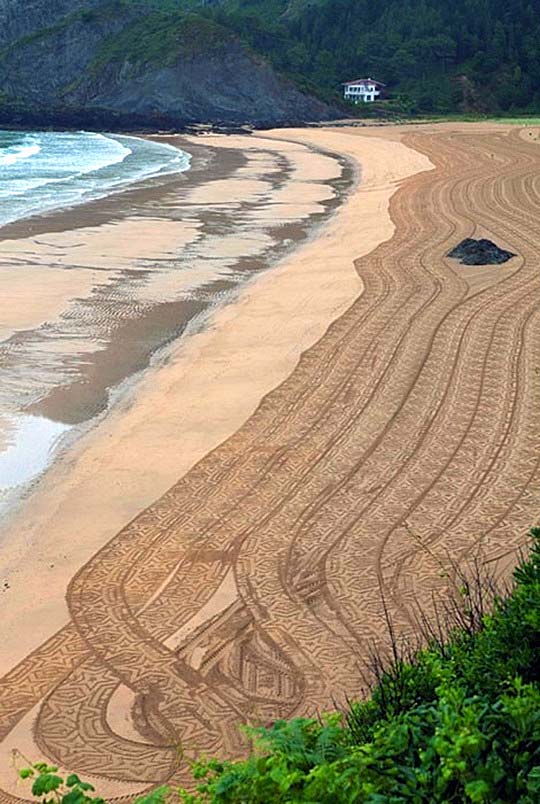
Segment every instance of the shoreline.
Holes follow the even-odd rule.
[[[80,193],[77,200],[64,200],[21,215],[11,220],[0,221],[0,240],[6,227],[17,227],[30,230],[32,222],[75,211],[90,203],[97,203],[114,195],[119,197],[126,191],[143,189],[153,182],[159,184],[178,177],[190,169],[191,157],[178,146],[167,147],[165,152],[159,148],[157,152],[147,147],[149,143],[161,144],[155,138],[108,132],[90,132],[82,130],[78,132],[53,132],[57,137],[56,148],[60,142],[66,145],[62,135],[68,137],[73,134],[80,136],[86,146],[86,151],[98,139],[121,146],[124,152],[121,159],[113,159],[107,164],[97,163],[85,172],[79,174],[78,169],[82,164],[72,166],[73,174],[67,177],[59,177],[52,182],[55,187],[58,179],[72,181],[82,176],[87,180],[86,189]],[[39,156],[48,146],[47,136],[51,131],[27,130],[21,133],[31,137],[31,145],[37,147],[35,155]],[[175,152],[188,157],[181,166],[173,170],[171,160],[167,164],[165,153],[174,156]],[[101,174],[103,189],[92,188],[87,179],[97,173]],[[21,164],[16,150],[11,156],[16,166]],[[7,207],[16,199],[16,195],[3,200]],[[116,174],[108,179],[102,174],[115,169]],[[0,134],[12,134],[15,130],[0,128]],[[161,151],[162,156],[158,163],[153,164],[155,156]],[[51,182],[42,186],[51,188]],[[175,161],[180,161],[181,157],[176,155]],[[42,185],[38,184],[38,190]]]
[[[345,137],[347,157],[359,163],[364,150],[363,181],[310,240],[294,250],[277,265],[242,287],[236,300],[213,313],[211,324],[171,349],[157,367],[143,373],[133,396],[129,392],[45,474],[23,506],[12,514],[5,530],[4,573],[10,589],[4,600],[7,605],[4,669],[8,669],[67,619],[63,591],[73,572],[134,515],[164,492],[208,452],[234,432],[251,414],[264,396],[292,372],[301,355],[362,292],[353,261],[392,235],[393,227],[388,214],[388,203],[398,181],[421,169],[430,169],[427,159],[399,143],[347,134],[309,131],[308,143],[331,149],[334,136],[339,150]],[[23,603],[24,589],[37,572],[46,572],[47,586],[31,603]],[[307,132],[290,130],[285,141],[281,129],[268,135],[268,140],[280,147],[300,146]],[[341,241],[358,214],[361,230],[348,246]],[[36,627],[36,611],[45,613],[43,627]],[[74,546],[71,540],[75,525],[81,542]],[[144,466],[137,465],[136,455],[145,455]],[[24,627],[27,616],[34,625]]]
[[[301,242],[307,240],[341,201],[354,183],[350,168],[339,159],[339,174],[320,183],[332,190],[319,192],[312,209],[306,214],[295,212],[290,221],[276,219],[277,231],[273,231],[271,222],[253,220],[252,229],[267,241],[265,250],[232,240],[232,252],[219,271],[202,265],[197,282],[202,290],[194,294],[188,289],[174,303],[159,296],[146,303],[147,311],[133,321],[129,315],[123,324],[114,320],[114,338],[79,369],[84,374],[69,385],[61,384],[25,407],[29,416],[19,425],[27,429],[33,426],[33,417],[42,416],[65,427],[66,431],[59,442],[57,428],[51,428],[51,439],[60,447],[50,463],[71,447],[80,435],[95,426],[107,413],[112,396],[117,399],[149,368],[160,362],[160,352],[166,352],[170,344],[201,328],[215,307],[229,302],[250,276],[268,270]],[[80,245],[61,238],[76,230],[78,241],[91,236],[96,249],[106,249],[102,267],[109,269],[114,260],[110,251],[126,256],[117,246],[123,230],[140,243],[145,262],[139,275],[147,273],[146,264],[150,263],[153,271],[156,259],[170,267],[171,282],[176,270],[176,260],[182,268],[183,247],[194,241],[194,259],[201,263],[197,253],[201,232],[222,224],[205,222],[218,213],[223,222],[228,203],[233,215],[257,209],[247,201],[233,205],[225,200],[215,214],[204,197],[209,182],[218,196],[223,195],[222,186],[242,172],[248,175],[235,183],[250,190],[249,175],[257,175],[254,167],[249,168],[250,155],[259,153],[262,144],[255,137],[246,143],[236,138],[234,148],[228,146],[231,137],[212,143],[167,137],[152,138],[192,154],[191,171],[154,177],[102,198],[64,210],[56,210],[6,225],[0,232],[0,271],[11,240],[26,256],[30,245],[35,256],[38,244],[55,234],[56,252],[60,248],[69,255]],[[184,206],[194,221],[177,257],[168,251],[175,241],[174,227],[179,231],[186,228],[183,212],[160,210],[158,219],[152,210],[159,204],[171,205],[180,192],[186,199]],[[4,518],[8,523],[19,492],[4,492]],[[41,470],[38,476],[29,479],[23,491],[22,506],[44,477]],[[119,273],[131,280],[133,270],[141,255],[132,249],[130,259]],[[49,260],[57,258],[49,246],[39,258],[42,272],[49,268]],[[163,255],[155,248],[158,229],[164,227]],[[150,205],[151,211],[131,223],[136,206],[141,210]],[[150,247],[141,242],[139,230],[143,227]],[[108,227],[113,227],[107,241],[99,234]],[[9,452],[4,463],[4,474],[8,474]],[[197,207],[190,200],[203,194]],[[321,154],[322,159],[332,160],[336,157]],[[125,348],[126,340],[137,348]],[[233,221],[228,226],[234,236]],[[15,463],[19,454],[13,450]],[[64,258],[61,267],[68,267]],[[62,281],[66,274],[60,271]]]
[[[210,325],[175,346],[160,366],[144,373],[133,394],[127,393],[106,416],[54,464],[19,511],[14,514],[4,532],[0,584],[3,614],[3,649],[0,664],[0,692],[12,700],[11,683],[17,687],[17,700],[27,701],[13,723],[9,720],[11,707],[6,705],[4,722],[0,717],[0,732],[6,735],[0,750],[0,775],[11,794],[18,795],[16,782],[10,788],[11,750],[16,748],[29,757],[44,755],[34,736],[40,691],[59,682],[79,656],[76,646],[63,653],[62,639],[69,632],[66,593],[76,574],[135,517],[163,495],[196,464],[234,434],[263,405],[265,397],[290,377],[306,350],[313,346],[362,294],[363,286],[354,262],[391,237],[395,228],[389,213],[390,200],[402,179],[433,167],[426,157],[397,141],[349,133],[289,131],[285,140],[281,129],[265,137],[268,147],[295,154],[304,183],[298,186],[306,208],[313,208],[309,179],[318,181],[323,164],[315,151],[304,151],[304,144],[344,155],[362,169],[362,180],[311,239],[292,251],[277,265],[243,287],[235,301],[215,311]],[[107,710],[116,731],[136,741],[140,739],[131,719],[132,696],[120,690]],[[105,796],[130,795],[144,788],[134,783],[104,781],[84,774]],[[199,615],[210,619],[231,602],[236,590],[225,582]],[[183,624],[174,640],[198,627],[198,615]],[[294,191],[285,185],[281,205],[290,206]],[[59,665],[50,662],[50,653],[64,657]],[[33,678],[31,693],[20,679]],[[204,583],[196,596],[207,594]],[[48,677],[60,672],[56,682]]]
[[[2,586],[7,575],[9,588],[2,591],[4,635],[0,674],[8,673],[3,684],[9,697],[9,678],[23,678],[34,664],[47,674],[49,650],[62,638],[69,616],[64,595],[72,577],[130,521],[162,495],[204,457],[230,437],[264,401],[265,396],[289,377],[304,354],[362,293],[363,287],[354,262],[391,237],[395,228],[389,214],[389,201],[402,179],[432,167],[427,158],[402,144],[385,139],[321,131],[307,139],[308,144],[342,153],[362,167],[362,181],[313,237],[286,256],[280,263],[243,286],[234,302],[215,310],[210,325],[172,348],[157,368],[145,371],[133,394],[126,393],[110,412],[49,470],[26,504],[12,519],[4,537]],[[9,731],[0,751],[0,775],[9,787],[10,750],[15,747],[30,757],[43,755],[33,738],[36,707],[30,704],[26,715]],[[122,693],[108,711],[117,732],[139,740],[131,720],[131,697]],[[130,795],[144,788],[132,783],[104,782],[85,774],[106,795]],[[281,130],[267,135],[275,148],[301,147],[307,132],[290,130],[285,141]],[[210,617],[230,603],[231,589],[225,583],[200,616]],[[312,152],[305,159],[304,169],[316,173],[319,167]],[[181,632],[198,627],[196,616],[182,627]]]

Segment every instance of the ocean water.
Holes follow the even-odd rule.
[[[190,162],[189,155],[172,146],[132,137],[86,132],[17,132],[0,130],[0,226],[24,218],[58,208],[69,207],[102,197],[138,181],[155,176],[188,170]]]

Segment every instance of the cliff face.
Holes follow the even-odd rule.
[[[0,0],[0,91],[4,106],[17,108],[19,114],[45,114],[45,122],[54,122],[56,117],[77,120],[84,124],[93,118],[105,124],[108,115],[124,124],[173,125],[197,122],[242,123],[273,125],[328,117],[333,110],[276,75],[269,65],[247,49],[230,31],[193,14],[152,12],[143,6],[116,1],[90,0]],[[6,124],[5,112],[0,118]]]
[[[122,28],[124,20],[111,14],[102,13],[88,19],[81,10],[76,14],[77,3],[69,1],[70,15],[62,14],[69,0],[59,0],[55,3],[56,15],[49,18],[46,26],[33,29],[29,26],[34,12],[40,27],[43,21],[42,10],[49,0],[33,0],[31,11],[22,19],[11,11],[11,28],[20,30],[26,26],[25,34],[9,42],[0,55],[0,90],[10,96],[33,105],[61,106],[66,104],[66,88],[82,78],[104,40]],[[10,0],[9,4],[13,8],[14,2]],[[80,8],[84,2],[78,2]]]
[[[151,69],[134,65],[127,60],[107,67],[98,78],[85,79],[69,96],[72,101],[87,106],[111,109],[124,114],[130,113],[157,119],[165,115],[189,122],[210,121],[214,122],[270,124],[323,118],[329,111],[324,104],[299,92],[293,87],[278,79],[270,67],[249,55],[236,39],[211,52],[199,52],[180,59],[175,64]]]

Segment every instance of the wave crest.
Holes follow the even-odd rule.
[[[13,149],[4,156],[0,156],[0,165],[9,166],[28,159],[40,153],[42,149],[41,146],[37,144],[15,146]]]

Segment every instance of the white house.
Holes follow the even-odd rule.
[[[364,102],[372,102],[380,99],[384,91],[385,85],[370,78],[358,79],[343,83],[344,91],[344,98],[355,103]]]

